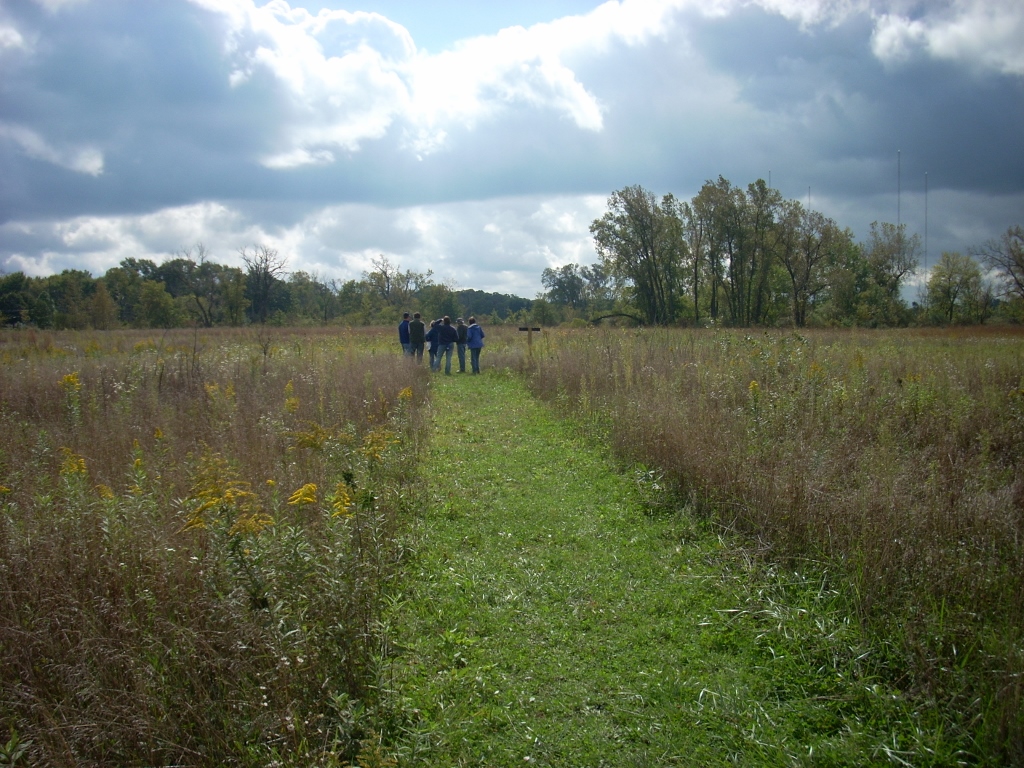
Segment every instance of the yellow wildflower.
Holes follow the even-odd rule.
[[[263,512],[256,512],[252,514],[239,516],[229,531],[229,534],[236,535],[248,534],[257,535],[265,529],[274,525],[274,519],[270,516]]]
[[[316,497],[317,487],[316,483],[307,483],[293,493],[289,498],[287,504],[296,506],[300,505],[315,504],[317,501]]]
[[[87,472],[85,459],[81,456],[76,454],[66,447],[61,449],[64,456],[60,471],[61,475],[67,477],[75,475],[83,475]]]
[[[351,517],[353,513],[351,508],[354,500],[349,487],[344,481],[338,483],[333,494],[330,498],[330,502],[332,511],[332,517]]]
[[[77,370],[62,377],[61,385],[64,390],[69,393],[78,392],[81,388],[82,384]]]
[[[295,413],[299,408],[300,403],[299,398],[294,396],[294,390],[293,383],[290,379],[286,385],[284,390],[285,398],[285,410],[289,413]]]
[[[112,489],[108,486],[104,484],[99,484],[95,486],[97,493],[101,498],[106,499],[113,499],[115,495]]]

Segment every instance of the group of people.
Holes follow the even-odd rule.
[[[480,374],[479,357],[484,344],[484,332],[474,317],[468,317],[468,326],[460,316],[454,326],[449,316],[432,321],[428,330],[418,311],[411,316],[406,311],[398,328],[399,340],[405,355],[422,362],[425,345],[428,350],[431,370],[440,371],[442,356],[445,360],[445,374],[451,375],[451,361],[453,348],[456,349],[460,373],[466,373],[466,349],[470,352],[471,371],[475,374]]]

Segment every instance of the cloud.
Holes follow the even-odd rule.
[[[87,146],[56,148],[35,131],[15,124],[0,122],[0,140],[6,140],[14,143],[29,157],[77,172],[93,176],[102,175],[104,168],[103,152],[95,148]]]
[[[0,227],[0,269],[38,275],[71,268],[86,268],[99,275],[129,256],[162,262],[201,241],[214,261],[241,266],[238,248],[258,243],[277,250],[288,262],[289,271],[315,272],[324,278],[357,279],[371,267],[371,260],[382,254],[408,270],[433,272],[436,279],[454,285],[533,296],[544,268],[572,262],[589,263],[595,258],[588,225],[603,210],[603,196],[529,197],[389,208],[359,204],[333,205],[311,211],[291,222],[268,227],[259,210],[208,203],[170,208],[144,215],[76,217],[58,222],[8,222]]]
[[[915,51],[922,50],[934,58],[956,61],[1009,75],[1024,76],[1024,8],[1018,0],[959,0],[917,18],[897,13],[878,13],[872,40],[872,50],[881,60],[892,63],[905,62]]]
[[[355,153],[368,141],[380,139],[399,124],[404,145],[421,156],[445,148],[453,130],[471,130],[516,107],[551,111],[566,118],[581,131],[599,131],[603,126],[603,109],[592,93],[581,83],[568,61],[577,56],[601,54],[616,40],[635,47],[653,36],[665,34],[675,9],[693,1],[661,2],[654,0],[611,0],[587,15],[570,17],[529,27],[510,27],[489,35],[463,40],[451,50],[434,55],[419,52],[405,28],[376,13],[321,10],[316,16],[279,0],[260,7],[252,0],[192,0],[196,5],[219,16],[225,23],[223,50],[232,63],[229,83],[240,89],[264,72],[281,88],[288,107],[275,149],[261,158],[266,166],[281,169],[333,162],[336,150]]]

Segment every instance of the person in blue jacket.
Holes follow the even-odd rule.
[[[484,331],[476,322],[475,317],[468,317],[469,326],[467,332],[467,345],[470,351],[471,359],[471,368],[473,374],[480,374],[479,360],[481,351],[484,346]]]
[[[441,322],[439,319],[431,321],[429,330],[425,333],[425,339],[428,344],[429,364],[432,371],[435,366],[435,359],[437,355],[439,327]]]
[[[443,316],[442,323],[438,328],[438,347],[437,354],[435,358],[435,371],[439,371],[442,357],[445,357],[445,375],[451,375],[451,366],[452,352],[458,340],[458,332],[455,326],[452,326],[450,316]]]
[[[410,333],[410,313],[404,312],[403,318],[398,327],[399,341],[405,356],[412,355]]]

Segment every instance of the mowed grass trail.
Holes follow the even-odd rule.
[[[431,502],[411,532],[413,552],[404,593],[389,617],[396,646],[387,684],[412,717],[397,756],[402,766],[595,766],[875,764],[909,752],[889,727],[898,706],[882,680],[868,679],[855,630],[846,623],[832,593],[803,575],[768,573],[685,511],[653,511],[643,502],[655,491],[637,482],[643,475],[618,469],[606,448],[584,438],[530,395],[518,377],[493,370],[478,376],[435,376],[432,383],[433,436],[425,466]]]

